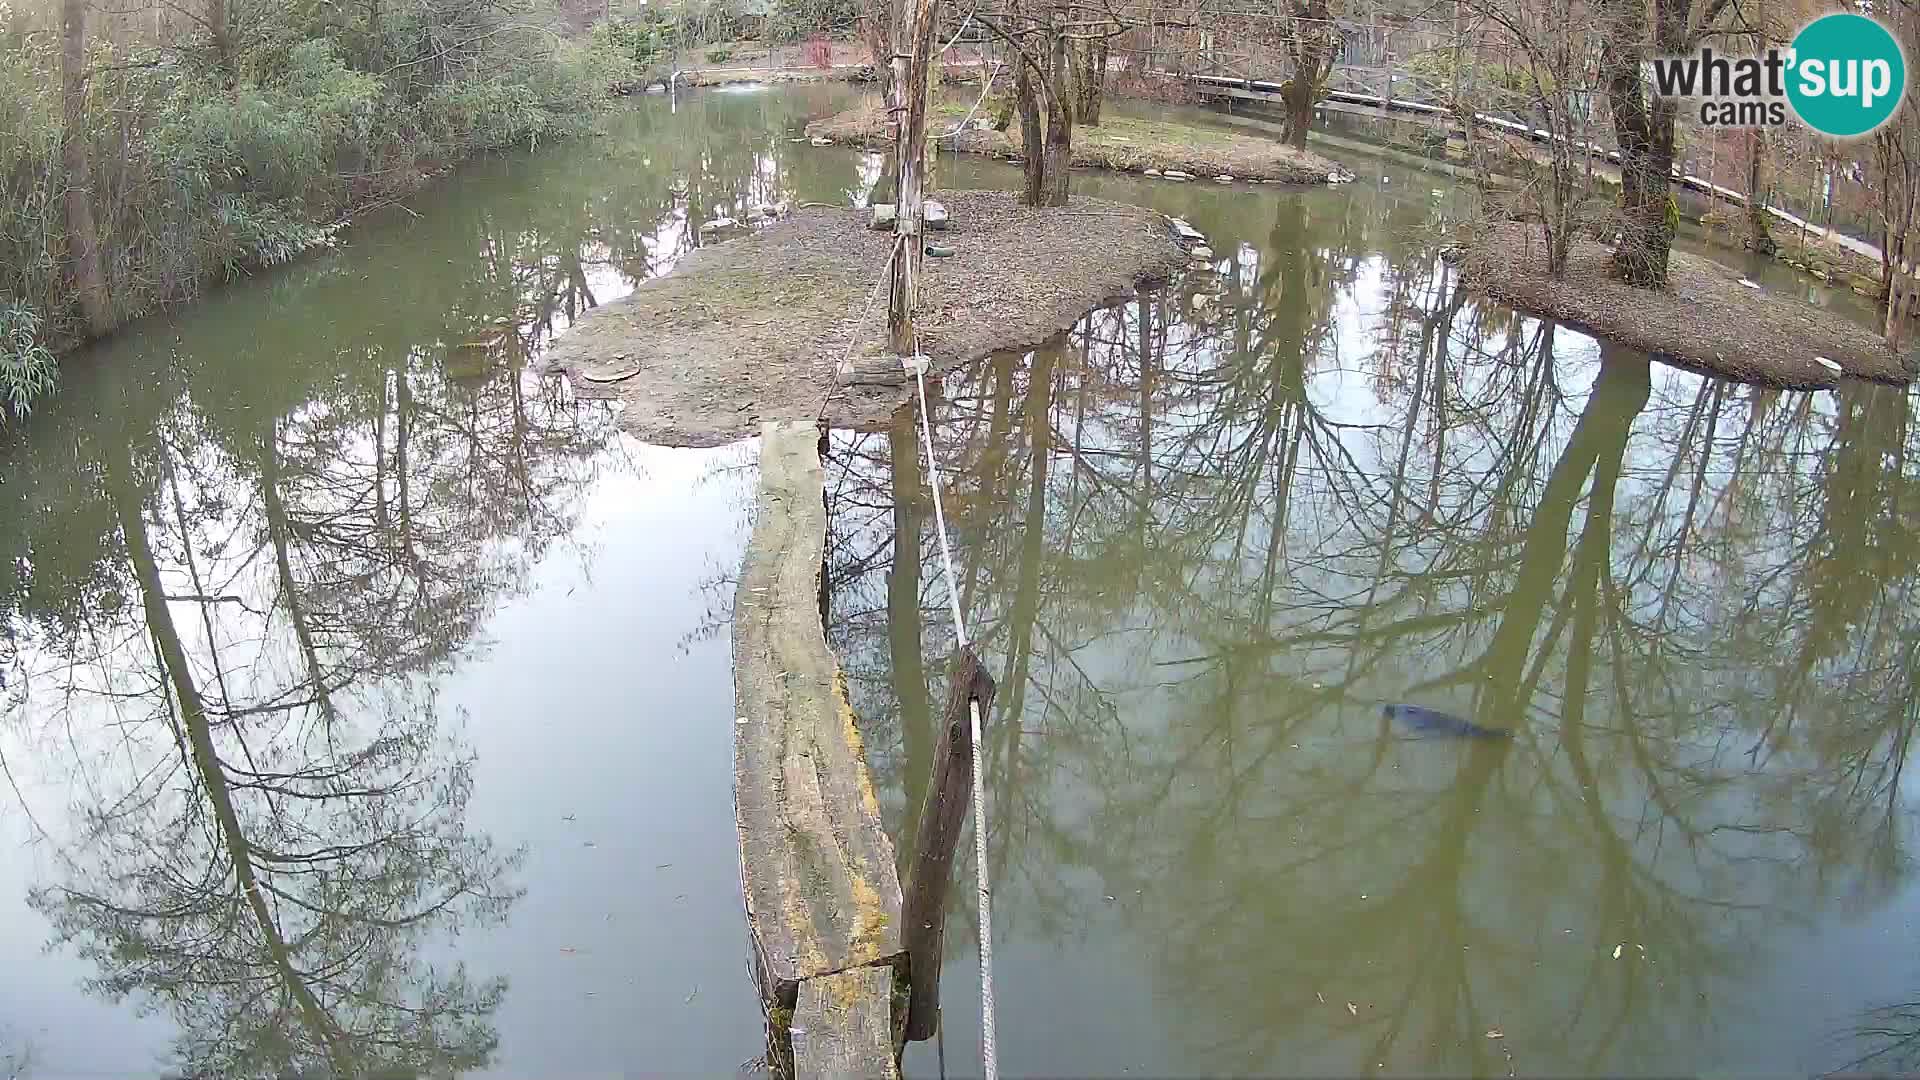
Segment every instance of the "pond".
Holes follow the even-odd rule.
[[[1439,252],[1462,193],[1406,166],[1355,162],[1356,184],[1311,193],[1077,175],[1076,191],[1181,213],[1210,235],[1220,269],[1091,316],[1049,346],[950,375],[937,393],[935,438],[965,612],[1000,688],[986,746],[1001,1065],[1010,1074],[1800,1072],[1899,1063],[1920,1019],[1906,750],[1920,714],[1920,506],[1910,398],[1882,386],[1801,395],[1728,386],[1467,296]],[[672,267],[710,216],[766,202],[864,200],[881,174],[877,158],[791,140],[845,91],[797,88],[638,101],[594,139],[481,162],[355,229],[339,251],[251,280],[70,361],[61,391],[0,449],[0,705],[0,1065],[23,1076],[612,1075],[737,1072],[761,1053],[731,817],[731,591],[757,481],[753,442],[707,451],[644,446],[537,368],[542,349],[582,311]],[[912,836],[952,628],[911,412],[880,433],[834,432],[828,451],[827,633],[847,670],[891,836]],[[964,898],[947,937],[945,1069],[977,1070],[976,920]],[[1418,703],[1512,735],[1458,740],[1390,725],[1389,703]],[[943,184],[1013,187],[1010,167],[943,158]],[[1857,312],[1854,300],[1751,266],[1762,283]],[[936,1075],[941,1047],[915,1044],[906,1071]]]

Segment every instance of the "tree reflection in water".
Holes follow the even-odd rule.
[[[446,948],[453,935],[503,921],[518,896],[515,853],[467,827],[475,759],[439,706],[434,678],[486,645],[477,635],[491,612],[572,529],[580,496],[607,467],[623,468],[611,413],[535,376],[525,360],[578,303],[580,231],[502,230],[484,215],[444,224],[472,252],[471,273],[442,307],[397,310],[283,359],[263,350],[246,357],[271,368],[246,385],[202,380],[195,359],[235,346],[218,320],[193,324],[201,334],[126,377],[104,376],[118,398],[108,420],[52,410],[33,438],[73,446],[73,464],[25,475],[25,498],[52,498],[60,514],[18,519],[59,539],[23,536],[34,573],[8,592],[9,684],[23,740],[66,774],[72,812],[56,836],[58,873],[28,900],[95,968],[92,990],[166,1013],[176,1024],[173,1068],[186,1076],[446,1076],[488,1064],[506,981],[466,970]],[[357,356],[347,375],[316,387],[299,383],[299,362],[345,351]],[[439,344],[472,338],[492,327],[487,370],[474,379]],[[288,296],[303,309],[329,288],[343,307],[359,303],[363,285],[322,280]],[[499,329],[488,312],[520,313]],[[166,381],[156,396],[141,376]]]
[[[520,857],[468,822],[478,762],[442,689],[452,668],[487,651],[486,626],[546,557],[593,554],[576,526],[585,496],[608,470],[634,470],[607,405],[576,400],[561,382],[537,377],[532,358],[573,320],[701,246],[700,221],[844,186],[855,165],[844,156],[786,149],[785,135],[820,107],[810,90],[786,95],[709,95],[611,118],[612,137],[477,163],[420,205],[430,212],[357,228],[348,248],[216,294],[179,321],[133,332],[66,366],[63,394],[4,441],[0,510],[0,769],[48,853],[30,898],[61,944],[88,961],[90,989],[171,1019],[176,1073],[228,1077],[452,1075],[494,1064],[505,981],[457,962],[451,940],[504,921],[520,896]],[[0,1075],[22,1066],[33,1046],[0,1026]]]
[[[1156,1004],[1148,1017],[1063,1002],[1077,1028],[1194,1071],[1670,1071],[1717,1063],[1699,1031],[1742,1024],[1718,1006],[1766,971],[1771,942],[1830,911],[1880,904],[1907,879],[1907,801],[1898,786],[1915,715],[1915,517],[1909,400],[1896,389],[1845,386],[1836,402],[1706,381],[1469,298],[1415,227],[1365,214],[1316,219],[1306,198],[1281,198],[1215,287],[1196,282],[1093,315],[1055,344],[947,378],[938,446],[967,615],[997,668],[1003,705],[989,726],[990,840],[1002,938],[1147,956]],[[847,434],[833,456],[832,638],[846,660],[895,827],[921,797],[929,677],[899,662],[912,639],[938,657],[951,639],[926,517],[901,502],[921,485],[904,440]],[[1382,724],[1380,702],[1414,700],[1515,731],[1512,742],[1411,742]],[[1095,939],[1107,894],[1122,940]]]

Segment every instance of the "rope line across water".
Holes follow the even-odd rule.
[[[985,1080],[998,1080],[991,930],[992,926],[983,774],[982,721],[978,699],[969,697],[971,743],[974,765],[972,772],[972,801],[978,894],[982,1061]],[[917,354],[902,361],[914,372],[921,431],[951,609],[959,646],[964,649],[970,642],[963,618],[945,519],[938,466],[934,453],[925,385],[926,359]]]
[[[982,721],[978,699],[969,698],[970,736],[973,757],[972,788],[979,924],[979,955],[982,1025],[981,1034],[984,1080],[998,1080],[991,930],[992,925],[983,776]],[[912,356],[902,358],[902,365],[914,374],[923,448],[925,452],[937,529],[957,640],[962,649],[970,644],[962,611],[946,524],[937,462],[934,453],[925,385],[928,360],[918,352],[917,337],[911,338]],[[882,284],[887,283],[892,265],[900,250],[896,243],[855,321],[842,366],[850,357]],[[826,407],[840,387],[831,382],[816,414],[816,420],[823,423]]]

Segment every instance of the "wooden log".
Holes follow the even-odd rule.
[[[929,1040],[937,1030],[939,988],[946,912],[955,852],[971,798],[974,763],[969,702],[978,701],[984,727],[997,689],[970,646],[961,648],[951,663],[948,698],[921,815],[903,911],[910,989],[905,1038],[910,1041]]]
[[[791,1010],[803,979],[900,960],[900,894],[892,844],[886,836],[843,674],[826,643],[818,600],[825,537],[824,478],[815,423],[802,421],[762,425],[761,492],[735,598],[735,799],[743,884],[756,973],[768,1004]]]
[[[826,1078],[857,1080],[897,1080],[900,1075],[892,1041],[891,1014],[892,974],[889,968],[863,968],[807,980],[801,984],[790,1030],[795,1080]]]
[[[928,84],[935,42],[939,0],[915,0],[902,102],[904,112],[897,129],[895,157],[898,169],[894,256],[890,273],[889,338],[892,349],[902,356],[913,352],[912,316],[917,300],[917,285],[922,254],[923,181],[925,172],[925,136],[928,107]]]

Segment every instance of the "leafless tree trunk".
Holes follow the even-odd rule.
[[[1044,177],[1040,205],[1052,207],[1065,206],[1068,201],[1072,135],[1074,118],[1069,95],[1072,84],[1068,58],[1068,41],[1058,25],[1051,27],[1049,47],[1049,77],[1045,83],[1046,130],[1044,140]]]
[[[1884,315],[1884,333],[1887,343],[1898,351],[1907,347],[1912,335],[1912,325],[1917,310],[1920,310],[1920,280],[1916,280],[1914,265],[1900,262],[1889,269],[1886,279],[1888,293]]]
[[[1901,278],[1911,276],[1902,267],[1914,259],[1908,243],[1920,204],[1920,122],[1910,109],[1903,109],[1873,135],[1873,159],[1882,231],[1881,253],[1884,312],[1889,343],[1904,344],[1908,319],[1898,314],[1903,301],[1912,301],[1905,293],[1914,287],[1908,282],[1903,290]],[[1911,56],[1919,43],[1914,16],[1901,8],[1893,12],[1895,33]]]
[[[1749,133],[1749,153],[1747,187],[1748,246],[1757,253],[1770,256],[1775,253],[1777,246],[1770,233],[1770,216],[1767,211],[1769,197],[1766,185],[1766,164],[1767,142],[1765,129],[1755,129]]]
[[[1022,203],[1031,206],[1045,206],[1046,164],[1043,143],[1043,122],[1039,102],[1039,92],[1028,61],[1022,55],[1015,55],[1015,85],[1014,98],[1020,121],[1023,158],[1023,184]]]
[[[897,50],[894,39],[895,5],[888,0],[867,0],[861,22],[861,33],[871,58],[875,76],[880,85],[881,98],[885,108],[891,109],[899,104],[893,58]]]
[[[1336,59],[1337,47],[1332,21],[1329,0],[1291,0],[1288,7],[1291,24],[1287,50],[1292,54],[1293,70],[1284,87],[1286,140],[1294,148],[1305,149],[1312,122],[1315,104]]]
[[[1006,44],[1014,70],[1014,102],[1021,124],[1024,181],[1022,203],[1033,206],[1064,206],[1068,200],[1074,116],[1080,95],[1076,38],[1090,40],[1114,26],[1109,18],[1075,22],[1074,8],[1061,0],[1038,0],[1030,7],[1016,7],[1004,13],[981,17],[981,22]]]
[[[917,299],[917,285],[923,249],[923,183],[926,153],[925,138],[928,103],[929,70],[934,49],[939,0],[916,0],[910,38],[910,57],[900,94],[905,110],[898,123],[895,158],[898,172],[896,184],[895,249],[892,263],[889,324],[891,349],[904,357],[916,352],[912,318]]]
[[[231,86],[235,82],[237,75],[228,10],[226,0],[206,0],[206,18],[209,35],[218,68],[224,77],[226,85]]]
[[[65,187],[63,199],[68,237],[69,271],[88,334],[99,336],[111,330],[113,320],[100,260],[99,241],[94,214],[91,149],[86,110],[86,0],[64,0],[61,64],[63,123],[61,150]]]
[[[1088,41],[1073,49],[1070,55],[1073,65],[1076,96],[1074,111],[1076,123],[1088,126],[1100,125],[1110,48],[1109,40],[1102,37]]]
[[[1689,53],[1712,29],[1714,23],[1735,0],[1705,0],[1696,24],[1693,0],[1652,0],[1650,12],[1647,0],[1607,0],[1598,7],[1604,34],[1601,62],[1622,168],[1620,229],[1614,252],[1614,273],[1630,284],[1646,287],[1664,287],[1678,210],[1671,208],[1670,181],[1675,155],[1676,106],[1672,98],[1648,97],[1641,66],[1650,56]]]

